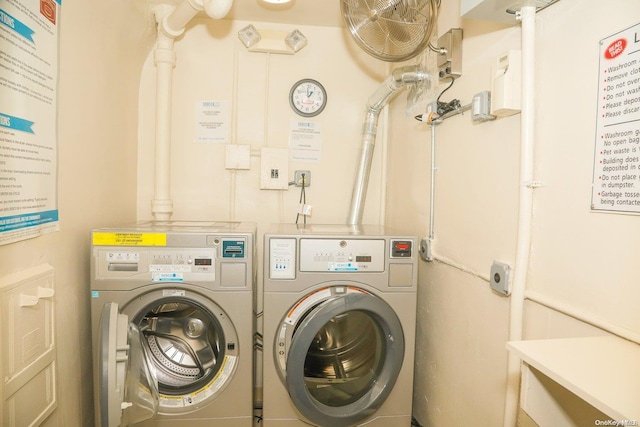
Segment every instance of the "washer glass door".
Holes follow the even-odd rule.
[[[145,348],[142,344],[143,337],[138,328],[129,321],[127,316],[119,313],[118,303],[111,302],[104,305],[101,320],[100,384],[100,418],[102,427],[125,427],[150,419],[156,414],[159,404],[157,381],[150,366]]]
[[[292,400],[299,411],[312,422],[333,427],[348,426],[369,416],[380,407],[391,391],[401,369],[404,356],[404,338],[400,321],[391,307],[381,299],[367,292],[359,290],[341,293],[331,292],[331,296],[311,305],[298,319],[294,326],[286,359],[286,383]],[[345,287],[334,287],[340,290]]]

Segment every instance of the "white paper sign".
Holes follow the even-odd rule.
[[[309,162],[319,162],[321,157],[322,141],[322,124],[318,122],[292,120],[291,125],[289,141],[290,157],[290,161]]]
[[[229,141],[230,121],[230,106],[228,101],[209,101],[197,101],[195,105],[195,141],[205,143],[225,143]]]
[[[0,0],[0,244],[6,244],[38,236],[44,233],[58,230],[57,187],[57,100],[59,15],[61,7],[61,0]]]
[[[591,207],[592,211],[633,213],[640,213],[640,23],[600,40],[600,59],[597,119],[594,160]]]

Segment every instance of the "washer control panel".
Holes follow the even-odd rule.
[[[189,279],[196,280],[211,280],[215,277],[216,265],[216,250],[211,248],[195,249],[187,248],[183,249],[173,248],[106,248],[97,250],[96,269],[96,279],[140,278],[157,282],[172,281],[177,282]]]

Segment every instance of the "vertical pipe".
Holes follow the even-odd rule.
[[[231,7],[232,0],[184,0],[167,14],[168,7],[159,7],[156,16],[156,20],[158,24],[158,36],[154,53],[154,62],[156,66],[155,155],[154,186],[154,197],[151,203],[151,210],[154,220],[166,221],[170,219],[173,212],[173,205],[170,192],[171,122],[173,69],[176,63],[176,55],[174,49],[174,39],[183,34],[185,26],[200,11],[204,10],[211,17],[217,19],[224,17]]]
[[[401,67],[393,70],[391,75],[382,83],[368,100],[365,119],[363,125],[360,158],[352,192],[350,211],[347,220],[347,225],[357,225],[361,224],[374,149],[379,115],[383,108],[396,96],[410,84],[420,84],[430,77],[418,66]]]
[[[361,224],[363,215],[364,205],[368,184],[375,143],[379,110],[368,110],[366,116],[365,123],[363,126],[363,137],[360,156],[355,183],[352,194],[352,202],[348,220],[348,225],[357,225]]]
[[[380,190],[380,199],[379,203],[380,209],[378,224],[384,224],[386,219],[386,211],[387,189],[386,183],[387,181],[388,159],[389,130],[390,112],[388,108],[382,112],[382,121],[385,131],[382,136],[382,150],[381,179],[382,187]]]
[[[156,97],[155,152],[154,189],[154,198],[151,203],[152,207],[152,214],[154,219],[164,221],[169,220],[173,211],[173,204],[170,193],[171,118],[172,96],[172,83],[173,71],[176,61],[176,57],[173,47],[173,38],[167,36],[160,30],[158,34],[157,46],[154,52],[154,59],[156,67]]]
[[[429,232],[428,239],[433,241],[434,237],[434,222],[435,212],[434,214],[435,206],[435,174],[436,170],[435,153],[436,136],[435,129],[435,124],[431,124],[431,178],[430,201],[430,211]]]
[[[231,139],[230,143],[237,144],[238,110],[238,82],[239,68],[238,49],[234,47],[233,64],[232,104],[231,129]],[[229,220],[234,221],[236,216],[237,192],[237,170],[230,170],[230,181]]]
[[[531,247],[533,195],[534,188],[533,181],[535,106],[535,17],[536,9],[532,6],[524,6],[518,15],[521,21],[522,45],[522,99],[521,122],[520,177],[519,210],[518,231],[514,277],[511,296],[509,335],[509,341],[522,340],[523,316],[526,284]],[[517,421],[521,365],[521,359],[513,353],[508,352],[507,385],[505,400],[504,427],[514,427]]]

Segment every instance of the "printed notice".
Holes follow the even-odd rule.
[[[0,244],[6,244],[38,236],[43,233],[58,231],[57,186],[57,131],[56,120],[57,88],[58,22],[61,0],[0,0]]]
[[[640,213],[640,23],[600,40],[600,60],[597,120],[591,207],[592,211],[630,213]]]
[[[229,141],[230,119],[230,111],[229,102],[225,101],[197,101],[195,107],[195,141],[207,143],[224,143]]]
[[[290,158],[291,161],[309,162],[320,162],[322,143],[322,124],[317,122],[292,120],[289,140]]]

